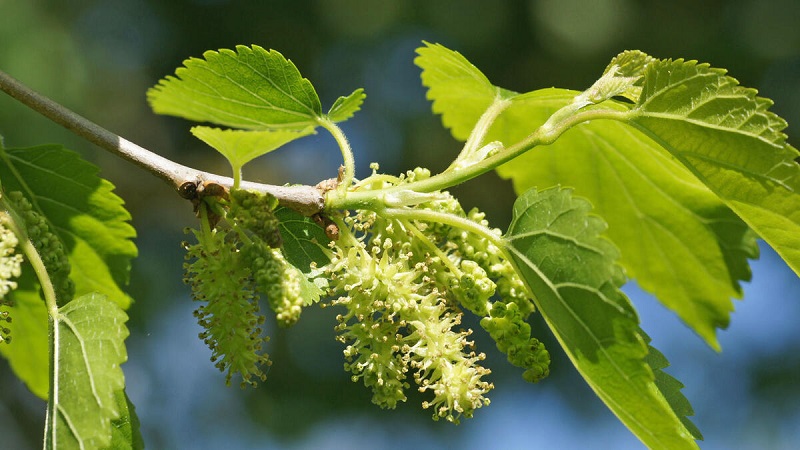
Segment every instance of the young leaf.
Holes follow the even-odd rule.
[[[51,361],[52,386],[49,400],[45,436],[46,448],[104,448],[112,443],[112,421],[120,417],[121,412],[117,404],[116,393],[124,388],[124,376],[120,366],[127,358],[124,340],[129,334],[126,327],[127,315],[117,304],[98,294],[87,294],[70,302],[59,309],[51,321],[51,335],[53,350]]]
[[[75,284],[76,296],[92,292],[99,292],[126,309],[130,303],[130,299],[121,289],[128,281],[131,260],[138,254],[132,239],[136,232],[129,223],[130,215],[124,207],[121,199],[112,192],[113,184],[97,176],[98,168],[82,159],[75,153],[55,144],[35,147],[3,150],[0,165],[0,178],[6,191],[21,191],[31,202],[36,210],[46,217],[52,228],[66,246],[72,268],[71,277]]]
[[[334,122],[341,122],[350,118],[353,114],[359,110],[366,96],[363,89],[357,89],[347,97],[340,96],[331,107],[328,113],[328,118]]]
[[[664,60],[649,65],[645,72],[642,95],[626,118],[668,151],[716,194],[768,243],[800,276],[800,166],[795,160],[800,153],[788,144],[782,131],[787,122],[768,110],[773,102],[756,96],[756,90],[739,86],[738,81],[725,75],[725,71],[692,61]]]
[[[605,70],[604,75],[613,70],[619,77],[628,77],[635,80],[628,88],[616,95],[626,98],[636,103],[640,96],[642,88],[642,79],[644,75],[645,68],[650,64],[656,60],[656,59],[640,51],[632,50],[634,51],[625,51],[614,57]]]
[[[228,49],[204,52],[204,59],[192,58],[184,61],[184,67],[176,69],[176,76],[168,76],[148,91],[147,97],[155,113],[177,116],[196,121],[207,122],[238,128],[257,130],[280,128],[303,129],[317,124],[316,119],[322,115],[320,101],[311,83],[303,77],[293,63],[275,50],[266,50],[256,45],[249,47],[239,45],[235,52]]]
[[[533,150],[498,168],[500,176],[512,179],[516,193],[521,193],[534,186],[568,185],[592,203],[595,209],[609,224],[608,235],[621,250],[620,263],[642,288],[652,293],[715,349],[719,349],[715,328],[727,327],[733,306],[730,298],[741,298],[742,290],[738,280],[749,280],[751,274],[747,260],[759,255],[755,237],[741,220],[691,174],[648,137],[623,123],[612,121],[593,121],[575,127],[564,134],[553,144]],[[487,138],[512,143],[524,138],[531,128],[544,122],[559,108],[571,102],[576,92],[557,89],[547,89],[517,96],[507,111],[497,119],[495,127]],[[608,101],[603,107],[626,111],[628,106]]]
[[[512,258],[531,292],[539,310],[577,369],[596,393],[627,427],[649,448],[690,449],[698,448],[679,414],[686,410],[675,411],[665,396],[674,397],[674,389],[663,393],[657,385],[653,369],[646,362],[648,351],[647,338],[639,328],[636,314],[631,304],[618,288],[625,279],[621,268],[615,264],[617,250],[610,242],[598,236],[605,226],[601,219],[588,214],[589,202],[572,197],[570,189],[553,188],[542,192],[531,189],[516,200],[512,222],[506,237]]]
[[[226,130],[202,126],[196,126],[191,129],[192,134],[221,153],[231,164],[234,174],[238,174],[243,166],[248,162],[256,158],[272,151],[296,139],[315,133],[314,128],[310,127],[300,130],[272,130],[258,131]]]
[[[301,214],[292,209],[284,207],[278,207],[274,212],[280,223],[280,232],[283,243],[284,254],[288,262],[304,273],[308,273],[312,263],[316,263],[319,268],[330,262],[327,252],[327,245],[330,241],[324,230],[308,217]]]
[[[514,93],[493,86],[483,73],[459,53],[451,50],[439,44],[432,44],[425,42],[426,46],[417,49],[418,56],[414,61],[416,65],[423,69],[421,76],[423,85],[428,87],[427,98],[432,101],[434,113],[441,114],[443,123],[458,140],[466,140],[480,117],[494,102],[514,95]]]

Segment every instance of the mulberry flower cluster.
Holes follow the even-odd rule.
[[[20,277],[23,258],[21,254],[16,253],[16,249],[19,243],[17,236],[0,220],[0,306],[10,305],[10,302],[7,298],[7,294],[18,287],[15,278]],[[10,329],[0,325],[0,343],[7,342],[11,342]],[[0,311],[0,322],[11,323],[11,318],[8,311]]]
[[[431,394],[432,398],[423,402],[423,407],[433,409],[433,417],[458,423],[461,417],[471,417],[475,410],[490,403],[486,395],[494,386],[484,378],[491,372],[480,365],[485,356],[475,352],[469,337],[473,330],[460,329],[463,308],[483,318],[482,324],[513,363],[526,369],[526,379],[536,381],[547,374],[549,354],[536,339],[530,337],[530,326],[524,321],[533,308],[522,281],[491,239],[441,221],[424,221],[413,218],[413,214],[394,215],[388,210],[376,212],[363,210],[336,220],[341,237],[331,244],[331,261],[323,270],[330,280],[331,293],[337,298],[331,304],[343,306],[346,311],[338,316],[338,339],[345,344],[345,369],[352,373],[353,381],[361,380],[373,393],[373,402],[383,407],[392,408],[405,399],[411,377],[420,391]],[[485,227],[484,216],[475,209],[466,215],[456,199],[446,193],[435,193],[402,207],[402,211],[426,210],[472,221]],[[363,181],[360,187],[366,189],[383,189],[430,177],[428,170],[417,169],[397,178],[378,174]],[[489,230],[498,236],[500,230]]]
[[[259,296],[265,295],[281,326],[290,326],[298,320],[303,304],[302,289],[305,279],[299,271],[286,261],[279,247],[281,243],[278,222],[272,212],[278,203],[273,197],[241,190],[234,190],[218,200],[218,205],[228,206],[213,213],[214,220],[209,220],[208,203],[200,202],[202,229],[192,231],[198,242],[192,244],[186,243],[185,282],[191,286],[194,299],[203,303],[194,313],[204,330],[200,336],[212,351],[212,360],[220,371],[226,372],[226,384],[238,373],[242,378],[241,387],[255,386],[257,382],[266,380],[266,374],[262,368],[271,364],[263,348],[268,339],[260,329],[266,318],[260,313]]]
[[[46,218],[37,212],[29,201],[20,191],[9,192],[6,196],[23,222],[26,236],[33,243],[43,262],[53,284],[58,305],[62,306],[72,300],[75,293],[75,287],[73,282],[69,277],[71,266],[66,249],[60,238],[51,230]]]

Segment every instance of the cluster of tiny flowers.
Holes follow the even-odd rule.
[[[461,314],[448,300],[426,268],[432,262],[408,240],[391,236],[405,233],[400,222],[382,219],[373,214],[364,212],[347,221],[353,226],[372,222],[376,233],[369,239],[359,239],[348,228],[339,238],[330,267],[330,275],[334,289],[342,295],[332,303],[346,307],[347,311],[338,316],[339,339],[348,345],[344,351],[347,361],[345,368],[353,374],[353,381],[363,379],[364,384],[373,390],[373,402],[383,407],[393,408],[398,401],[405,401],[406,375],[411,370],[420,391],[431,391],[434,398],[422,406],[434,408],[434,417],[458,422],[461,416],[471,417],[474,410],[489,403],[485,395],[493,386],[481,378],[490,372],[478,364],[485,356],[471,351],[472,343],[466,339],[470,332],[456,330],[461,321]]]
[[[226,383],[230,383],[232,376],[237,373],[242,376],[241,386],[256,385],[258,380],[265,381],[266,375],[260,367],[270,364],[268,355],[262,353],[263,339],[260,326],[265,320],[259,313],[259,305],[253,288],[250,269],[241,262],[240,254],[232,240],[226,239],[226,233],[214,231],[207,233],[194,232],[198,239],[198,244],[185,244],[187,261],[184,265],[186,272],[186,283],[191,286],[194,299],[204,303],[194,313],[204,330],[199,336],[212,351],[211,359],[219,370],[226,373]]]
[[[7,299],[7,294],[12,290],[16,289],[17,285],[15,278],[19,277],[21,273],[21,266],[23,259],[22,255],[15,253],[19,242],[17,236],[0,221],[0,306],[10,306],[10,303]],[[10,342],[10,329],[0,325],[0,343],[6,342]],[[8,311],[0,311],[0,322],[11,323],[11,318]]]
[[[268,338],[262,336],[261,326],[265,319],[259,312],[259,295],[265,295],[281,326],[290,326],[298,320],[304,303],[301,283],[307,282],[301,272],[286,261],[280,248],[279,222],[272,212],[277,205],[275,197],[234,189],[221,203],[227,206],[227,210],[222,216],[224,220],[216,223],[216,229],[209,226],[203,231],[192,230],[197,239],[197,244],[186,244],[185,282],[191,286],[194,299],[204,303],[195,312],[199,324],[205,329],[200,336],[212,351],[212,360],[221,371],[226,372],[226,382],[230,383],[232,376],[237,373],[242,376],[242,387],[249,385],[255,386],[259,380],[267,379],[262,367],[271,363],[263,347]]]
[[[304,302],[301,290],[304,275],[296,268],[287,262],[280,249],[269,247],[264,241],[258,240],[242,248],[242,255],[248,262],[253,274],[253,278],[259,291],[266,296],[271,309],[275,312],[278,324],[287,327],[296,323],[300,316]]]
[[[302,294],[302,285],[305,279],[303,274],[286,260],[280,248],[282,241],[279,230],[279,221],[273,212],[278,204],[276,197],[243,190],[233,190],[230,194],[230,207],[226,218],[239,232],[247,235],[248,242],[242,244],[242,256],[249,265],[258,291],[266,296],[270,307],[275,312],[279,326],[291,326],[299,319],[304,301]]]
[[[16,253],[16,249],[19,243],[17,236],[0,221],[0,302],[3,302],[7,294],[12,290],[16,289],[17,285],[15,278],[19,277],[21,273],[21,266],[23,259],[22,255]]]
[[[62,306],[67,303],[73,298],[75,291],[74,283],[69,277],[71,267],[66,250],[61,240],[50,228],[46,219],[32,208],[32,204],[18,191],[7,193],[7,197],[14,206],[15,210],[24,222],[26,233],[41,257],[54,287],[57,303]]]
[[[374,212],[361,211],[340,220],[340,239],[331,244],[331,263],[324,268],[331,281],[332,294],[339,297],[332,304],[345,306],[346,312],[338,316],[339,339],[345,343],[346,369],[373,391],[373,402],[383,407],[394,407],[398,401],[406,401],[404,390],[409,387],[407,374],[411,373],[420,391],[433,393],[433,399],[423,402],[423,407],[433,409],[435,419],[442,418],[457,423],[461,417],[471,417],[474,410],[489,403],[485,395],[494,387],[482,378],[491,372],[479,365],[485,356],[472,351],[473,343],[467,339],[472,330],[459,330],[462,314],[459,306],[491,321],[508,304],[518,305],[513,309],[527,314],[502,314],[502,319],[491,322],[492,336],[513,363],[539,364],[550,356],[535,339],[525,336],[526,347],[518,342],[524,334],[525,318],[534,308],[510,263],[503,259],[501,252],[489,239],[466,232],[445,223],[391,218]],[[458,202],[447,193],[439,193],[408,206],[470,219],[485,226],[482,214],[476,211],[465,214]],[[399,178],[376,176],[362,182],[365,189],[379,189],[430,177],[428,170],[416,169]],[[510,351],[525,354],[528,358],[511,357]],[[496,294],[503,298],[493,303]]]

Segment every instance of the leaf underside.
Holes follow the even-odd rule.
[[[630,121],[668,151],[717,195],[766,241],[770,244],[795,272],[800,276],[800,164],[796,161],[800,153],[788,144],[782,131],[787,122],[768,110],[773,102],[756,96],[756,90],[739,86],[738,81],[725,75],[725,71],[692,61],[664,60],[649,65],[645,72],[641,97],[631,112]]]
[[[652,293],[677,315],[713,348],[719,349],[715,329],[727,327],[733,307],[731,298],[740,298],[743,290],[738,282],[752,278],[747,259],[758,257],[757,241],[744,222],[710,191],[647,136],[624,123],[612,121],[595,121],[579,125],[568,131],[551,145],[535,149],[497,169],[500,176],[512,179],[517,193],[536,186],[546,187],[560,183],[575,188],[576,192],[590,200],[596,213],[609,223],[608,237],[621,249],[620,263],[642,288]],[[488,138],[514,143],[526,134],[526,126],[541,124],[556,110],[569,102],[576,92],[565,90],[549,89],[519,96],[498,121]]]
[[[53,386],[49,401],[46,429],[46,447],[51,448],[104,448],[110,445],[112,438],[112,421],[119,418],[121,414],[116,394],[124,388],[124,376],[120,366],[127,358],[124,340],[128,335],[126,314],[118,305],[101,295],[89,294],[75,299],[59,309],[53,323],[52,335],[54,352],[51,366]]]
[[[591,205],[584,200],[572,197],[570,189],[553,188],[540,192],[532,188],[517,199],[511,224],[505,239],[519,272],[531,290],[537,307],[575,366],[595,392],[629,429],[651,449],[697,448],[691,430],[684,424],[692,410],[679,390],[682,385],[659,371],[666,362],[661,354],[654,353],[648,357],[648,339],[639,328],[638,319],[631,304],[618,288],[624,280],[622,269],[614,263],[618,252],[610,242],[597,235],[606,227],[600,218],[588,214]],[[660,364],[655,368],[647,364],[648,358]]]
[[[275,130],[253,131],[222,129],[203,126],[196,126],[190,129],[193,135],[221,153],[229,161],[235,173],[248,162],[256,158],[272,151],[296,139],[316,133],[312,126],[301,130]]]
[[[593,121],[571,128],[553,144],[533,149],[498,169],[500,176],[511,179],[518,195],[533,187],[547,187],[559,184],[574,187],[577,193],[591,201],[595,212],[609,222],[608,236],[622,251],[620,263],[642,288],[652,293],[714,348],[719,349],[715,329],[727,327],[733,306],[730,298],[741,298],[740,280],[749,280],[751,275],[747,259],[759,255],[755,237],[730,209],[654,141],[634,128],[615,121]],[[464,141],[495,96],[484,77],[459,54],[436,45],[435,52],[428,47],[421,48],[416,63],[424,68],[422,77],[437,112],[456,138]],[[571,102],[578,92],[561,89],[544,89],[514,96],[506,91],[504,96],[512,102],[496,119],[483,143],[500,140],[507,146],[519,141],[545,122],[555,111]],[[654,60],[639,52],[625,52],[612,61],[621,76],[640,76]],[[471,80],[473,97],[466,103],[453,98],[460,88],[448,89],[451,84],[459,85],[460,80]],[[631,105],[610,101],[601,106],[625,113]],[[635,96],[642,90],[638,81],[624,96]]]

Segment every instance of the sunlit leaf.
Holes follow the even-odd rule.
[[[717,195],[781,255],[792,269],[800,276],[800,166],[796,161],[800,153],[788,144],[782,131],[787,122],[768,110],[773,102],[756,96],[755,90],[742,87],[722,69],[715,69],[695,61],[665,60],[649,65],[645,73],[642,95],[628,117],[630,121],[666,149]]]
[[[614,57],[607,67],[604,73],[605,74],[613,69],[618,76],[625,77],[630,77],[636,80],[632,85],[618,95],[626,98],[634,102],[638,101],[641,93],[642,79],[644,75],[645,68],[656,60],[656,59],[640,51],[632,50],[634,51],[625,51]]]
[[[643,289],[655,294],[661,302],[674,311],[712,347],[719,348],[714,329],[727,326],[733,306],[730,299],[742,296],[739,280],[749,280],[750,271],[747,259],[758,255],[754,237],[745,224],[693,176],[647,136],[623,124],[611,121],[594,121],[574,127],[552,144],[532,150],[498,169],[499,175],[511,179],[518,195],[532,187],[543,188],[560,184],[574,187],[578,193],[591,201],[597,211],[610,225],[608,235],[620,248],[622,254],[620,262]],[[434,111],[440,113],[456,138],[465,139],[494,97],[486,79],[459,54],[438,46],[420,49],[418,61],[424,68],[423,77],[434,102]],[[572,102],[579,92],[560,89],[544,89],[507,98],[512,102],[496,119],[484,142],[499,141],[508,146],[525,138],[560,108]],[[645,68],[656,60],[640,52],[623,52],[609,66],[617,66],[619,76],[637,78],[621,95],[637,98]],[[481,100],[465,104],[457,96],[462,94],[455,81],[460,75]],[[601,107],[626,112],[631,105],[608,101]]]
[[[328,113],[328,118],[334,122],[340,122],[349,119],[353,114],[359,110],[366,96],[362,88],[357,89],[347,97],[339,97],[331,107]]]
[[[117,304],[98,294],[88,294],[75,299],[59,309],[51,319],[53,352],[51,360],[51,376],[53,380],[53,388],[50,394],[45,432],[45,443],[47,448],[60,449],[83,448],[102,448],[110,445],[112,437],[112,421],[120,417],[121,413],[117,403],[116,393],[124,388],[124,376],[120,366],[127,358],[124,340],[128,335],[126,314]]]
[[[483,73],[473,65],[462,55],[439,44],[426,43],[425,47],[417,49],[418,56],[414,61],[416,65],[423,69],[421,76],[423,85],[428,88],[427,98],[433,102],[433,112],[442,115],[443,123],[457,139],[466,140],[480,117],[492,103],[502,98],[513,96],[512,92],[493,86]]]
[[[653,368],[647,364],[648,351],[647,338],[639,329],[637,316],[631,304],[619,289],[624,279],[622,269],[614,263],[618,254],[613,244],[597,235],[606,227],[602,220],[588,214],[590,206],[586,201],[573,197],[568,189],[553,188],[540,192],[532,188],[517,199],[511,224],[506,237],[511,255],[523,278],[531,290],[536,306],[578,370],[593,390],[631,431],[650,448],[677,449],[691,449],[698,448],[691,433],[678,415],[688,412],[682,407],[676,412],[666,397],[674,398],[678,385],[657,384]],[[669,392],[662,392],[659,387],[666,387]]]
[[[135,236],[135,231],[129,223],[130,216],[124,207],[122,200],[113,193],[111,183],[97,176],[97,168],[79,158],[77,154],[58,146],[42,146],[33,148],[5,149],[0,167],[0,178],[6,191],[21,191],[32,203],[35,209],[46,217],[52,229],[66,246],[72,268],[70,278],[74,281],[77,296],[98,291],[125,309],[130,305],[130,297],[121,289],[128,281],[131,260],[136,256],[137,250],[131,239]],[[12,293],[15,303],[13,314],[14,323],[9,327],[17,338],[11,344],[0,349],[17,375],[38,396],[46,398],[48,390],[47,372],[48,364],[47,329],[47,316],[39,286],[31,272],[23,272],[19,288]]]
[[[204,52],[203,58],[190,58],[184,62],[184,67],[176,69],[176,76],[168,76],[147,92],[148,100],[156,113],[177,116],[192,120],[239,128],[258,130],[279,128],[303,129],[317,124],[317,119],[322,115],[320,101],[311,83],[303,77],[293,63],[275,50],[266,50],[256,45],[249,47],[240,45],[236,47],[236,51],[225,49]]]
[[[235,173],[242,168],[247,162],[272,151],[296,139],[315,133],[314,128],[310,127],[300,130],[276,130],[252,131],[221,129],[202,126],[196,126],[191,129],[192,134],[221,153],[230,163]]]
[[[613,121],[595,121],[574,127],[549,146],[536,148],[498,169],[499,175],[512,179],[516,193],[521,193],[532,187],[546,187],[558,184],[574,187],[576,192],[591,201],[595,211],[609,223],[608,235],[621,250],[620,263],[642,288],[654,294],[712,347],[719,350],[715,329],[727,327],[733,306],[730,298],[741,298],[742,290],[738,280],[750,280],[751,274],[747,260],[759,255],[755,237],[744,223],[710,191],[646,135],[622,123]],[[557,89],[547,89],[519,96],[498,121],[488,138],[514,143],[527,135],[526,127],[539,125],[559,108],[571,102],[576,92]],[[626,111],[626,106],[611,103],[603,106]]]
[[[0,178],[6,191],[21,191],[31,202],[36,210],[46,217],[52,228],[66,246],[72,268],[71,277],[75,283],[76,297],[91,292],[99,292],[126,309],[130,303],[130,298],[120,288],[128,283],[131,261],[138,253],[132,240],[135,236],[135,230],[129,223],[130,215],[124,207],[124,203],[113,191],[114,186],[97,175],[98,169],[75,153],[56,144],[28,148],[6,149],[0,169]]]

